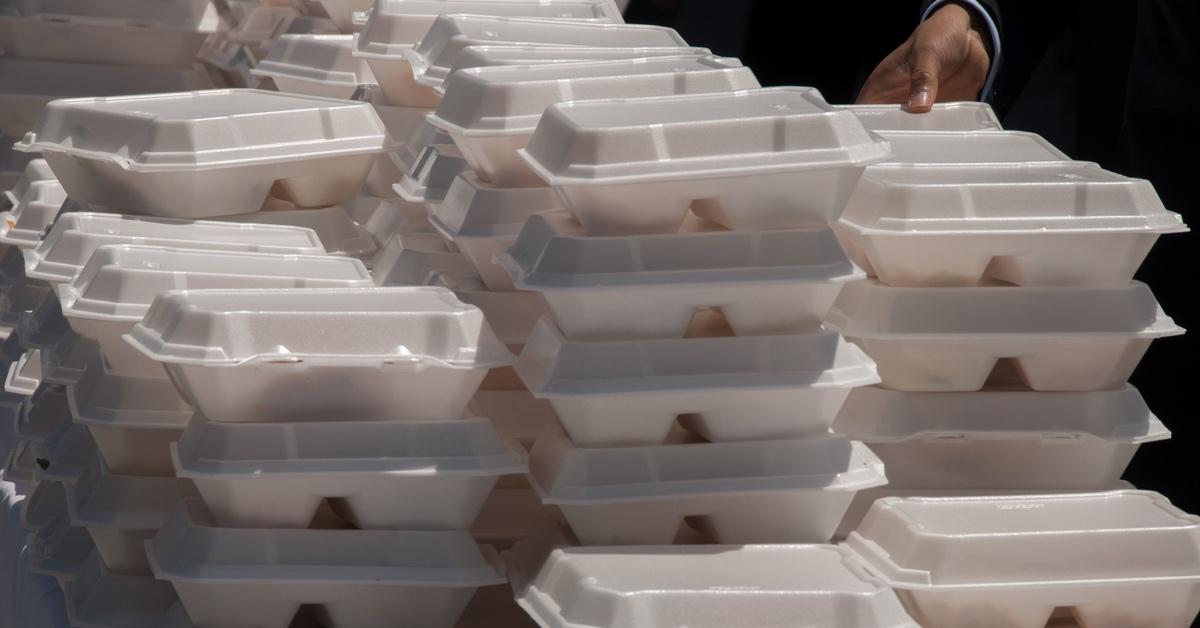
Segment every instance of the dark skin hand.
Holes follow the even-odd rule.
[[[901,104],[914,113],[928,112],[935,102],[977,100],[986,80],[991,61],[991,36],[985,23],[974,11],[955,3],[949,3],[939,8],[912,33],[909,39],[887,56],[869,76],[857,99],[858,104]]]

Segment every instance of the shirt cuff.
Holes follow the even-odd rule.
[[[981,94],[981,100],[987,101],[991,98],[1000,64],[1002,50],[999,29],[994,19],[984,6],[977,0],[952,0],[973,8],[984,19],[990,33],[993,46],[993,52],[989,70]],[[936,10],[951,0],[934,0],[926,9],[921,18],[922,22],[926,19]]]

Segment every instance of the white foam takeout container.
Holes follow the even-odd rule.
[[[62,437],[50,445],[45,455],[37,460],[38,466],[35,470],[35,475],[38,481],[47,481],[60,483],[67,485],[75,483],[95,462],[98,456],[98,449],[95,440],[85,427],[74,425]]]
[[[188,614],[197,626],[253,626],[257,628],[287,628],[301,605],[312,605],[320,623],[333,628],[452,628],[478,587],[504,583],[505,579],[494,551],[477,545],[467,531],[423,531],[254,529],[218,527],[199,499],[180,504],[155,538],[146,544],[157,578],[172,582]]]
[[[423,205],[412,203],[396,198],[362,197],[347,210],[354,213],[355,220],[365,231],[371,235],[379,247],[383,247],[396,233],[422,233],[431,234],[435,231],[428,221],[426,209]]]
[[[54,351],[62,343],[67,342],[72,333],[69,325],[63,315],[52,286],[38,280],[25,280],[25,285],[12,288],[11,292],[17,292],[13,307],[9,311],[6,319],[11,320],[13,313],[17,314],[17,322],[15,332],[23,346],[29,349],[38,349],[46,351]]]
[[[104,567],[98,556],[93,555],[82,567],[77,576],[66,583],[63,592],[68,619],[73,627],[86,628],[163,628],[163,622],[173,605],[177,603],[177,597],[171,584],[145,575],[125,575],[114,573]]]
[[[156,375],[119,375],[110,371],[101,360],[95,360],[77,383],[67,389],[72,418],[76,424],[84,425],[91,434],[107,468],[115,474],[169,476],[174,474],[168,446],[178,440],[193,413],[191,406],[181,398],[174,385],[162,370]]]
[[[759,336],[599,342],[568,342],[550,320],[544,318],[532,333],[515,368],[534,396],[550,400],[575,444],[586,447],[662,444],[678,419],[691,430],[712,441],[740,441],[799,437],[826,432],[851,389],[879,382],[873,364],[865,354],[833,332],[783,336]]]
[[[906,168],[914,164],[928,165],[1001,164],[1007,167],[1016,167],[1044,162],[1069,162],[1070,158],[1045,139],[1034,133],[1015,131],[990,130],[951,132],[877,131],[878,135],[888,142],[893,153],[893,160],[872,166],[868,172],[884,169]]]
[[[441,274],[472,277],[476,276],[473,263],[461,253],[451,250],[449,245],[437,233],[419,232],[403,232],[392,235],[372,262],[372,273],[376,284],[382,286],[414,286],[433,285],[436,277]]]
[[[362,85],[375,85],[375,79],[365,61],[353,56],[353,35],[335,35],[315,34],[289,35],[285,34],[278,37],[271,46],[267,56],[249,71],[253,76],[271,79],[279,91],[334,98],[350,99]]]
[[[52,350],[41,350],[43,381],[49,383],[69,386],[75,383],[80,379],[90,363],[99,355],[99,345],[93,339],[85,338],[72,333]]]
[[[499,339],[517,354],[525,344],[539,320],[547,314],[548,310],[545,300],[538,293],[517,291],[509,292],[494,292],[482,289],[482,284],[470,289],[455,289],[456,296],[465,303],[479,307]]]
[[[17,178],[10,187],[4,187],[2,197],[9,206],[15,205],[24,195],[30,186],[36,183],[47,181],[58,180],[45,160],[35,157],[28,160],[22,167]],[[5,148],[11,149],[11,145]]]
[[[338,416],[358,420],[457,420],[489,369],[510,365],[515,359],[495,336],[478,308],[462,303],[444,288],[393,288],[277,290],[217,290],[172,292],[160,295],[126,339],[147,356],[163,363],[183,394],[206,418],[245,422],[325,420]]]
[[[52,167],[70,196],[75,200],[120,211],[187,218],[199,218],[257,211],[272,191],[302,207],[325,207],[355,197],[376,157],[386,146],[386,130],[369,103],[265,91],[232,89],[93,99],[58,100],[47,106],[36,129],[27,134],[17,149],[40,152]]]
[[[399,182],[392,186],[396,195],[407,202],[423,204],[429,210],[435,208],[445,197],[454,179],[460,174],[470,169],[458,148],[451,143],[449,137],[439,132],[418,151],[414,152],[409,149],[422,144],[411,141],[406,143],[406,149],[387,153],[395,169],[405,173]],[[424,126],[432,126],[426,124],[414,130],[410,140],[425,134]]]
[[[342,206],[332,206],[327,208],[313,209],[281,209],[269,211],[263,211],[216,219],[223,221],[272,225],[283,225],[309,228],[317,233],[329,255],[364,258],[373,254],[378,247],[372,235],[363,227],[355,223]]]
[[[68,431],[71,425],[71,418],[65,390],[60,388],[43,384],[34,394],[26,399],[15,419],[14,432],[18,440],[27,441],[32,447],[31,454],[40,455],[46,453],[53,444]]]
[[[494,261],[514,244],[527,218],[535,213],[561,208],[561,202],[552,189],[544,187],[500,187],[482,182],[474,173],[464,172],[455,179],[429,221],[436,230],[471,262],[488,289],[495,291],[514,291],[513,282],[507,271]]]
[[[558,189],[568,206],[591,235],[676,232],[689,212],[736,230],[824,227],[836,221],[866,167],[891,158],[886,142],[863,127],[854,113],[829,106],[814,88],[785,87],[725,93],[563,103],[548,107],[522,156],[543,181]]]
[[[20,503],[15,507],[18,511],[21,529],[27,533],[26,538],[36,539],[46,532],[66,515],[65,488],[60,482],[37,482]]]
[[[205,71],[199,68],[169,68],[148,66],[104,65],[84,60],[78,63],[55,61],[39,61],[2,57],[0,61],[0,133],[19,138],[35,127],[44,108],[50,101],[66,98],[100,97],[213,89],[213,81]],[[65,40],[70,40],[70,36],[57,35]]]
[[[1170,438],[1170,433],[1151,412],[1135,387],[1127,386],[1115,390],[1092,392],[1035,392],[1012,387],[992,387],[979,392],[953,393],[898,392],[877,387],[860,388],[851,393],[833,426],[834,431],[864,443],[886,464],[890,487],[926,489],[950,489],[1105,490],[1115,485],[1141,444]]]
[[[910,113],[901,105],[859,105],[839,106],[839,108],[853,111],[860,119],[864,126],[873,131],[902,132],[908,131],[919,132],[951,132],[994,131],[1002,129],[999,119],[989,104],[981,102],[964,102],[935,103],[930,111],[925,113]]]
[[[18,440],[10,448],[3,460],[3,467],[0,471],[6,481],[16,486],[24,493],[35,490],[39,482],[36,473],[36,456],[32,443],[24,440]]]
[[[552,538],[543,533],[518,544],[505,558],[518,602],[540,625],[549,628],[657,628],[663,626],[687,626],[691,628],[725,628],[733,621],[773,628],[801,625],[835,628],[917,628],[891,589],[865,571],[858,557],[844,548],[826,544],[739,546],[732,545],[624,547],[572,547],[569,538]]]
[[[908,391],[974,391],[982,388],[999,364],[1013,367],[1022,383],[1037,391],[1083,391],[1118,388],[1124,384],[1154,339],[1182,334],[1183,330],[1162,312],[1149,288],[1138,281],[1112,288],[1070,288],[993,286],[953,288],[894,288],[869,280],[847,285],[827,317],[826,326],[843,333],[875,360],[884,387]]]
[[[370,11],[375,4],[374,0],[307,0],[311,4],[318,5],[323,13],[332,21],[341,32],[348,33],[362,29],[363,22],[363,14]]]
[[[1006,626],[1014,628],[1036,628],[1044,625],[1056,609],[1070,607],[1081,625],[1093,628],[1189,625],[1200,610],[1200,567],[1196,559],[1200,537],[1200,518],[1181,512],[1159,494],[1139,491],[1116,491],[1108,493],[1014,497],[884,499],[876,501],[857,531],[851,533],[845,544],[864,559],[870,570],[895,589],[913,617],[924,626]]]
[[[680,46],[630,48],[616,48],[591,46],[498,44],[490,45],[469,45],[460,51],[445,80],[433,87],[434,91],[444,97],[447,83],[454,74],[460,70],[485,67],[542,65],[557,63],[575,63],[589,61],[614,61],[669,56],[704,56],[713,54],[708,48]],[[741,62],[728,57],[725,62],[733,66]]]
[[[719,307],[736,335],[776,335],[817,331],[844,284],[865,277],[847,258],[831,229],[751,231],[723,231],[709,223],[702,232],[632,236],[589,236],[566,211],[529,216],[514,245],[496,259],[509,271],[517,288],[543,293],[563,334],[574,340],[602,340],[682,338],[698,308]]]
[[[219,288],[344,288],[372,286],[370,273],[360,260],[330,256],[298,256],[119,245],[108,245],[96,249],[83,269],[72,281],[56,285],[65,316],[76,333],[96,340],[106,361],[114,373],[133,375],[162,375],[161,366],[121,339],[145,316],[157,295],[168,290]]]
[[[67,199],[66,192],[58,181],[52,179],[29,183],[22,195],[15,203],[11,211],[0,213],[0,245],[10,245],[15,247],[30,248],[38,245],[49,228],[54,222]]]
[[[115,573],[134,575],[151,575],[143,543],[154,536],[178,501],[198,495],[191,480],[169,477],[116,475],[108,472],[97,460],[74,484],[66,486],[67,503],[72,525],[87,529],[106,568]]]
[[[858,265],[888,284],[899,286],[971,286],[988,279],[1033,286],[1118,285],[1130,280],[1160,235],[1188,231],[1178,214],[1167,211],[1148,181],[1121,176],[1083,162],[1038,163],[1025,162],[1008,164],[885,166],[870,168],[850,198],[837,228],[848,252]],[[978,138],[1003,137],[997,134],[978,134]]]
[[[36,535],[30,535],[28,543],[31,553],[29,573],[53,577],[60,583],[60,588],[64,588],[82,572],[94,552],[94,544],[85,529],[70,526],[69,516],[59,518],[51,527]]]
[[[4,383],[4,390],[9,393],[17,395],[32,395],[42,383],[41,349],[33,349],[22,353],[18,359],[10,363]]]
[[[178,475],[192,479],[219,525],[226,527],[307,528],[323,499],[328,499],[335,512],[361,529],[450,530],[470,528],[499,477],[525,473],[524,459],[504,444],[488,419],[428,422],[360,422],[337,417],[325,422],[281,423],[219,423],[196,417],[173,448]]]
[[[5,55],[13,58],[143,66],[190,67],[206,38],[218,29],[220,20],[216,7],[207,0],[122,0],[99,2],[88,0],[6,0],[0,7],[0,45]]]
[[[544,430],[530,452],[530,482],[545,504],[557,505],[582,545],[669,545],[686,519],[705,529],[717,543],[742,544],[828,542],[857,491],[885,484],[883,465],[864,445],[830,433],[799,440],[781,439],[766,441],[675,444],[618,448],[588,448],[576,446],[556,424]]]
[[[446,95],[429,118],[430,123],[447,132],[480,178],[503,187],[538,186],[544,183],[520,158],[517,151],[526,147],[545,109],[558,102],[604,98],[634,98],[735,91],[759,88],[759,83],[749,68],[711,56],[690,56],[506,67],[475,68],[455,72],[445,83]]]
[[[32,278],[59,283],[71,281],[83,268],[98,247],[123,244],[188,249],[288,254],[320,255],[325,253],[325,248],[316,232],[307,228],[276,225],[235,224],[215,221],[198,221],[130,216],[115,214],[80,212],[61,215],[42,243],[35,248],[24,251],[26,274]]]
[[[491,21],[497,18],[542,18],[546,21],[567,21],[624,22],[611,0],[552,0],[547,2],[516,0],[502,2],[470,0],[379,0],[361,32],[355,36],[354,55],[366,59],[377,78],[384,96],[390,104],[427,107],[435,106],[440,97],[428,84],[418,84],[416,79],[439,53],[451,57],[469,43],[490,43],[513,40],[513,30],[500,28],[468,29],[443,23],[470,14],[474,18]],[[439,77],[439,84],[452,59],[446,59]]]

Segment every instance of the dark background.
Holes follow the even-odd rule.
[[[1168,208],[1180,213],[1194,229],[1200,229],[1200,58],[1200,3],[1195,0],[1130,0],[1111,2],[1056,0],[1000,1],[1005,8],[1005,75],[994,100],[1005,128],[1039,133],[1075,159],[1097,162],[1111,170],[1151,180]],[[806,85],[818,87],[830,103],[850,103],[875,64],[907,38],[918,23],[921,2],[904,0],[852,1],[836,0],[633,0],[626,14],[627,21],[675,26],[691,45],[708,47],[718,54],[737,57],[753,70],[763,85]],[[1193,296],[1197,265],[1196,232],[1162,237],[1137,277],[1152,287],[1164,310],[1192,334],[1155,342],[1132,379],[1151,407],[1174,434],[1171,440],[1143,446],[1124,477],[1137,487],[1162,492],[1183,509],[1200,514],[1196,452],[1200,438],[1192,410],[1200,393],[1200,316]]]

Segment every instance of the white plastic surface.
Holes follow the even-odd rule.
[[[480,309],[462,303],[444,288],[351,289],[183,291],[161,294],[127,338],[140,352],[163,363],[185,397],[209,419],[235,421],[305,421],[342,417],[360,420],[457,420],[489,369],[509,365],[515,360],[487,324]]]
[[[7,372],[4,385],[4,391],[18,395],[32,395],[42,383],[42,372],[41,353],[39,349],[34,349],[24,352],[17,361],[11,363]]]
[[[1113,391],[1048,393],[1003,386],[970,393],[918,393],[893,391],[877,387],[860,388],[851,393],[833,426],[834,431],[864,443],[885,463],[891,488],[948,489],[1105,490],[1115,485],[1141,444],[1170,438],[1170,432],[1151,412],[1135,387],[1127,386]]]
[[[298,256],[119,245],[99,247],[78,275],[69,283],[58,284],[58,294],[65,316],[77,334],[96,339],[107,362],[117,374],[162,375],[161,367],[121,339],[145,316],[157,295],[168,290],[227,288],[232,289],[269,288],[347,288],[373,286],[370,273],[359,260],[330,256]]]
[[[871,359],[836,333],[820,332],[803,335],[594,342],[567,341],[552,322],[544,318],[532,332],[516,366],[517,371],[534,396],[550,400],[575,444],[585,447],[662,444],[678,418],[690,429],[712,441],[741,441],[818,435],[826,431],[852,388],[879,382]]]
[[[39,61],[1,57],[0,62],[0,132],[19,138],[35,127],[42,111],[49,102],[63,98],[98,97],[211,89],[214,83],[205,72],[199,69],[192,69],[98,64],[89,59],[82,59],[77,63],[53,61]],[[70,35],[55,35],[69,41]]]
[[[509,291],[514,289],[511,277],[495,260],[514,244],[527,218],[534,213],[562,208],[561,201],[552,189],[544,187],[500,187],[482,182],[472,173],[464,173],[457,176],[429,221],[447,241],[451,241],[458,250],[470,260],[488,288],[497,291]]]
[[[1001,130],[1001,123],[989,104],[981,102],[949,102],[934,104],[931,111],[926,113],[909,113],[900,105],[854,105],[838,107],[854,112],[868,130],[899,132],[909,131],[920,132],[960,132]]]
[[[250,71],[256,77],[272,79],[279,91],[325,97],[350,99],[361,85],[375,84],[375,79],[365,61],[352,56],[353,35],[332,35],[308,34],[304,35],[282,35],[274,41],[266,58],[262,60]]]
[[[30,183],[25,189],[21,197],[17,199],[11,211],[0,213],[0,244],[26,248],[37,246],[57,217],[67,198],[66,192],[56,179]]]
[[[872,170],[884,168],[905,168],[912,164],[1002,164],[1008,167],[1032,164],[1038,162],[1065,162],[1071,160],[1064,153],[1037,134],[1017,131],[933,132],[895,132],[879,131],[878,135],[888,142],[893,153],[893,161],[875,165]]]
[[[74,628],[162,628],[165,615],[177,601],[177,597],[170,583],[160,581],[145,575],[123,575],[110,572],[94,555],[84,566],[77,578],[72,579],[64,589],[68,615]]]
[[[17,298],[20,303],[17,307],[21,312],[14,331],[19,337],[22,345],[31,349],[35,348],[49,351],[55,349],[72,334],[52,289],[42,294],[43,290],[52,287],[44,282],[26,280],[26,290],[18,290],[23,296]]]
[[[1057,608],[1070,607],[1080,623],[1088,628],[1189,625],[1200,610],[1200,560],[1200,518],[1181,512],[1159,494],[1139,491],[1116,491],[1089,495],[1014,497],[881,499],[875,502],[861,526],[848,539],[845,545],[863,557],[870,570],[895,589],[915,619],[928,627],[973,626],[1042,627]]]
[[[548,313],[548,306],[540,294],[531,292],[495,292],[484,290],[455,290],[456,295],[463,302],[480,308],[488,322],[500,340],[510,347],[520,347],[525,344],[538,321]]]
[[[178,501],[198,495],[191,480],[167,477],[115,475],[105,470],[97,462],[75,484],[66,487],[68,507],[72,525],[87,528],[106,567],[114,573],[134,575],[151,575],[143,543],[154,536]]]
[[[24,164],[18,178],[10,188],[4,188],[2,194],[8,205],[15,205],[26,192],[31,185],[48,181],[57,181],[56,177],[46,161],[35,156]],[[0,140],[7,141],[6,137],[0,136]]]
[[[209,0],[113,0],[102,2],[87,0],[5,0],[0,6],[0,47],[6,56],[17,58],[131,65],[189,67],[207,36],[217,30],[220,20],[216,9]]]
[[[18,438],[30,442],[33,446],[33,452],[39,454],[43,452],[70,428],[71,420],[65,389],[43,385],[35,394],[28,398],[16,419],[14,432]]]
[[[362,29],[360,18],[363,13],[371,10],[374,4],[374,0],[314,0],[314,4],[318,4],[324,12],[343,33],[348,33]]]
[[[466,531],[299,530],[219,528],[198,499],[181,503],[152,542],[147,544],[157,578],[172,582],[188,614],[198,627],[241,626],[260,628],[287,628],[302,604],[311,604],[319,622],[332,628],[452,628],[477,588],[505,582],[497,557],[487,548],[479,548]]]
[[[427,213],[424,206],[394,198],[370,197],[361,197],[347,207],[348,211],[353,212],[355,219],[374,239],[379,247],[383,247],[395,234],[418,233],[432,234],[435,230],[428,224]]]
[[[226,221],[260,224],[294,226],[312,229],[320,238],[328,254],[361,258],[373,254],[378,248],[374,239],[370,233],[350,219],[343,207],[334,206],[320,209],[289,209],[258,212],[217,219]]]
[[[382,286],[421,286],[434,284],[434,278],[440,274],[464,275],[471,276],[475,274],[474,265],[462,254],[450,250],[437,233],[409,232],[394,234],[372,261],[372,271],[376,284]]]
[[[419,43],[379,47],[364,39],[366,31],[356,40],[356,54],[367,57],[386,97],[391,104],[418,106],[436,106],[441,96],[431,88],[445,80],[464,48],[474,45],[517,44],[627,48],[687,46],[685,41],[672,29],[662,27],[562,20],[518,18],[475,15],[442,15],[435,20]],[[542,4],[539,12],[556,5]],[[534,3],[520,3],[535,7]],[[589,10],[599,5],[590,5]]]
[[[819,626],[829,628],[917,628],[890,588],[866,572],[851,551],[832,545],[698,546],[608,547],[530,547],[546,543],[541,538],[519,544],[523,564],[509,560],[513,575],[518,603],[546,628],[652,628],[672,626],[695,628],[725,628],[738,625],[772,628]],[[521,573],[522,566],[533,573]]]
[[[866,167],[891,158],[886,142],[862,127],[854,113],[830,107],[814,88],[783,87],[727,93],[561,103],[548,107],[522,156],[539,177],[560,191],[569,208],[592,235],[676,232],[689,210],[701,217],[738,230],[825,226],[837,220]]]
[[[1037,391],[1087,391],[1122,387],[1154,339],[1183,334],[1183,330],[1162,312],[1149,288],[1138,281],[1115,288],[1051,288],[996,286],[961,288],[894,288],[869,280],[848,285],[842,292],[826,320],[827,326],[844,334],[875,360],[884,387],[909,391],[973,391],[982,388],[999,364],[1012,367],[1022,382]]]
[[[325,207],[354,197],[377,155],[385,148],[386,130],[369,103],[251,90],[213,90],[157,95],[56,101],[47,106],[37,128],[28,134],[19,148],[43,153],[72,199],[118,210],[180,217],[197,218],[257,211],[271,191],[303,207]]]
[[[750,69],[709,56],[692,56],[507,67],[476,68],[456,72],[445,82],[446,95],[428,121],[447,132],[480,178],[504,187],[541,186],[543,181],[520,158],[517,151],[526,147],[547,106],[564,101],[604,98],[634,98],[735,91],[759,88],[759,83]]]
[[[61,215],[39,247],[24,252],[26,271],[29,277],[59,283],[71,281],[83,268],[98,247],[124,244],[189,249],[287,254],[323,254],[326,250],[317,233],[307,228],[287,226],[230,224],[225,222],[182,220],[81,212]]]
[[[64,385],[71,385],[77,382],[88,366],[99,354],[99,346],[94,340],[71,334],[52,350],[42,351],[42,361],[43,381],[50,383]]]
[[[54,577],[61,583],[65,583],[78,577],[94,552],[94,544],[85,529],[70,526],[69,516],[60,519],[43,534],[32,536],[28,547],[34,552],[29,567],[30,573]]]
[[[476,416],[488,417],[504,441],[516,441],[525,446],[531,445],[547,424],[557,420],[557,416],[549,402],[535,398],[526,390],[479,390],[469,405],[469,412]]]
[[[59,439],[50,446],[44,457],[39,458],[35,475],[39,481],[58,482],[64,484],[74,484],[96,462],[98,450],[95,440],[85,428],[77,425],[71,428]]]
[[[116,474],[169,476],[174,473],[169,450],[170,443],[178,440],[193,413],[192,409],[179,395],[171,381],[161,372],[156,376],[118,375],[109,371],[101,361],[95,361],[78,382],[67,389],[73,422],[87,426],[108,469]]]
[[[698,307],[719,307],[737,335],[775,335],[816,331],[845,283],[863,279],[863,273],[848,260],[832,230],[715,231],[712,223],[698,227],[709,232],[631,236],[590,237],[566,211],[529,216],[514,246],[496,259],[510,272],[517,288],[542,292],[563,332],[573,340],[615,340],[683,337]]]
[[[395,151],[388,154],[396,169],[406,173],[400,183],[394,184],[393,189],[398,196],[408,202],[423,203],[427,207],[440,203],[448,192],[449,187],[458,175],[469,170],[469,166],[459,150],[452,144],[431,143],[424,148],[414,153],[408,150]],[[406,144],[410,148],[415,145],[410,141]],[[438,142],[443,138],[434,137]],[[448,135],[444,139],[449,142]]]
[[[825,434],[801,440],[779,439],[767,441],[680,444],[619,448],[585,448],[574,445],[557,426],[551,425],[540,435],[530,454],[530,481],[545,503],[557,505],[583,545],[670,545],[686,518],[702,524],[717,543],[740,544],[828,542],[856,491],[885,484],[883,464],[866,447],[839,435]]]
[[[1094,164],[1074,162],[1053,164],[963,165],[870,168],[850,198],[837,229],[855,263],[892,286],[952,286],[975,285],[983,278],[1023,285],[1120,285],[1130,280],[1160,234],[1188,231],[1179,215],[1166,210],[1149,182],[1106,172]]]
[[[324,422],[284,423],[219,423],[196,417],[173,449],[179,477],[192,478],[219,525],[226,527],[303,528],[309,525],[323,499],[329,499],[334,511],[360,529],[451,530],[470,528],[499,476],[525,473],[524,460],[504,445],[487,419],[431,422],[362,422],[336,417]]]

